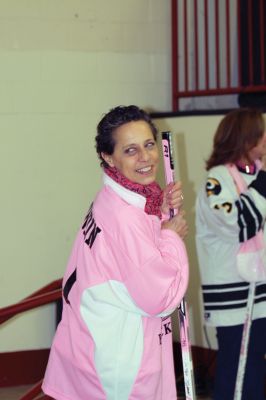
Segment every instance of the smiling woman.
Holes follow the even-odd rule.
[[[176,400],[172,344],[171,314],[179,304],[185,293],[188,282],[188,261],[183,239],[187,232],[187,226],[182,210],[168,221],[169,208],[182,208],[181,182],[169,184],[163,191],[155,181],[159,160],[156,138],[157,131],[148,114],[136,106],[118,107],[113,109],[103,117],[97,128],[96,149],[104,171],[103,178],[104,184],[90,208],[77,236],[63,282],[63,315],[55,336],[43,385],[44,392],[56,399],[125,400],[147,399],[158,400]]]
[[[110,167],[114,167],[120,171],[124,176],[133,182],[146,185],[155,181],[159,160],[158,148],[154,136],[148,123],[144,121],[133,121],[135,122],[130,122],[116,129],[114,133],[115,147],[113,154],[109,155],[102,152],[101,155],[108,165]]]

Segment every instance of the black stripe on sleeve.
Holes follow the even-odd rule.
[[[236,205],[238,213],[238,220],[237,220],[239,228],[239,241],[241,244],[244,240],[244,229],[245,227],[243,221],[241,217],[242,213],[241,204],[239,201],[236,201]]]
[[[263,222],[263,218],[260,212],[256,206],[255,204],[250,197],[243,193],[241,196],[246,199],[247,202],[249,203],[250,207],[253,211],[256,216],[257,220],[257,229],[258,231],[261,227]]]
[[[205,303],[212,303],[227,302],[242,301],[247,299],[248,295],[248,288],[246,289],[229,291],[211,292],[203,292],[203,298]]]
[[[241,243],[255,236],[261,226],[262,221],[262,217],[255,205],[249,197],[241,193],[240,198],[241,199],[236,201],[236,205],[238,212],[239,239],[240,244]]]
[[[253,188],[264,197],[266,198],[266,171],[260,170],[258,174],[256,179],[252,181],[250,185],[248,186],[251,188]]]
[[[266,296],[266,283],[261,283],[263,284],[258,283],[256,286],[256,296],[258,295],[265,294]]]
[[[264,282],[262,283],[258,283],[256,284],[255,301],[256,304],[262,302],[266,302],[266,283]]]
[[[204,304],[204,307],[205,311],[218,310],[228,310],[241,308],[245,308],[247,305],[247,301],[239,303],[237,303],[231,304],[233,303],[227,304],[212,305]]]
[[[257,299],[255,299],[255,304],[262,302],[264,302],[265,301],[266,303],[266,293],[265,295],[260,297]]]
[[[236,282],[236,283],[218,284],[214,284],[202,285],[202,289],[203,291],[208,290],[215,290],[220,289],[218,290],[229,289],[246,288],[250,287],[249,286],[249,283],[245,282]]]
[[[249,283],[245,282],[239,282],[235,283],[225,284],[207,285],[203,285],[202,287],[204,306],[205,311],[222,310],[228,310],[233,309],[246,308],[249,291]],[[266,302],[266,282],[256,283],[255,303]]]

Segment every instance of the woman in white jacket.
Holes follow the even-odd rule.
[[[206,163],[207,177],[197,197],[196,210],[196,229],[197,249],[201,275],[204,306],[204,317],[206,325],[216,326],[218,345],[218,351],[213,400],[233,400],[239,358],[242,333],[246,312],[249,284],[239,273],[237,267],[237,255],[240,245],[256,235],[261,229],[265,229],[266,207],[266,137],[264,121],[261,112],[251,109],[237,109],[227,114],[220,123],[215,134],[212,152]],[[265,363],[264,356],[266,352],[266,281],[256,282],[256,290],[250,341],[243,390],[242,400],[264,400]],[[234,165],[247,187],[245,193],[240,193],[228,168],[228,164]]]
[[[147,113],[135,106],[113,108],[97,125],[96,147],[104,172],[104,185],[93,202],[78,233],[63,281],[63,314],[53,343],[43,386],[44,392],[59,400],[176,400],[172,344],[172,332],[170,315],[179,304],[186,290],[188,281],[188,265],[185,247],[182,238],[187,234],[187,225],[182,211],[169,221],[169,208],[180,208],[183,200],[180,183],[170,184],[163,192],[155,181],[159,160],[159,155],[156,140],[156,129]]]

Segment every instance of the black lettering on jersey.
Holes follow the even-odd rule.
[[[162,342],[162,338],[163,334],[161,332],[159,335],[158,333],[159,339],[159,343],[161,346]]]
[[[221,185],[219,181],[217,179],[213,178],[208,178],[205,189],[208,197],[212,195],[218,195],[221,191]]]
[[[169,317],[170,316],[165,316],[167,317],[162,317],[161,320],[162,324],[161,325],[161,333],[158,334],[159,341],[159,345],[162,345],[163,336],[167,335],[172,332],[171,323],[171,318],[169,322]],[[168,322],[162,323],[167,320],[168,320]]]
[[[86,216],[82,227],[85,243],[91,248],[95,240],[98,233],[101,232],[101,229],[97,226],[93,217],[93,211],[92,213],[93,206],[93,202],[92,205],[91,205],[87,215]]]
[[[164,334],[166,335],[172,332],[171,327],[171,321],[165,324],[163,324],[164,330]]]
[[[216,209],[225,209],[223,210],[227,213],[230,213],[232,210],[232,203],[228,202],[225,202],[221,204],[217,204],[213,207]]]

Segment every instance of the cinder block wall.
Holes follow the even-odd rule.
[[[16,302],[49,282],[62,276],[76,231],[87,208],[100,185],[101,174],[94,148],[95,127],[102,114],[117,104],[136,104],[154,111],[169,111],[171,107],[171,22],[170,0],[0,0],[0,180],[1,184],[0,231],[0,287],[0,307]],[[0,327],[0,352],[49,347],[54,333],[54,312],[53,305],[25,313]]]

